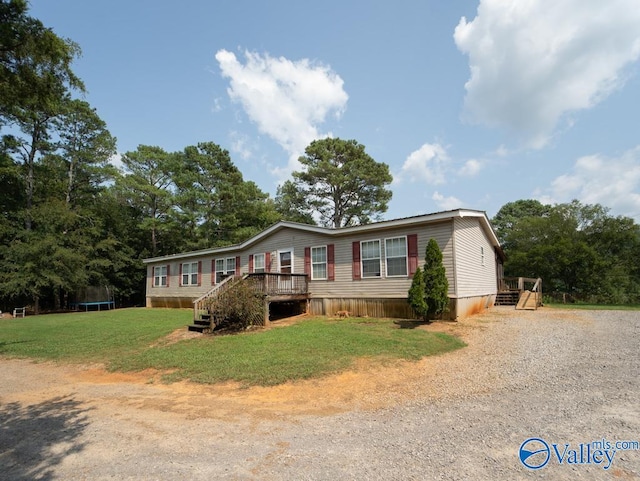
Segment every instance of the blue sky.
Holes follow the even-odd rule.
[[[76,41],[84,51],[74,68],[89,89],[86,98],[107,123],[121,153],[137,149],[138,144],[156,145],[173,152],[202,141],[212,141],[227,149],[245,177],[270,193],[297,168],[297,158],[313,139],[329,136],[358,140],[375,160],[387,163],[394,177],[393,199],[384,217],[388,219],[461,207],[487,211],[490,217],[506,202],[529,198],[554,203],[578,199],[584,203],[602,203],[614,213],[640,219],[640,13],[637,0],[470,0],[372,1],[328,0],[323,2],[235,0],[170,2],[143,0],[97,2],[82,0],[31,0],[31,13],[59,35]]]

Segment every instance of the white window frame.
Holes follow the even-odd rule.
[[[382,256],[381,247],[382,243],[380,239],[374,239],[368,240],[360,241],[360,249],[361,279],[373,279],[382,277]],[[364,267],[365,261],[370,261],[378,259],[379,267],[379,275],[372,276],[370,275],[365,276]],[[378,258],[374,257],[365,259],[364,254],[363,244],[372,243],[378,242]]]
[[[159,266],[153,266],[153,287],[167,287],[168,278],[167,273],[167,265],[163,265]],[[164,283],[161,282],[164,278]],[[164,269],[164,275],[162,272]]]
[[[403,236],[399,236],[390,238],[385,238],[385,271],[386,277],[395,278],[400,278],[408,276],[408,250],[407,235]],[[400,258],[405,257],[405,274],[398,274],[390,275],[388,267],[388,259],[395,259]],[[397,239],[404,239],[404,249],[405,251],[403,256],[389,256],[389,254],[387,246],[387,242],[395,240]]]
[[[215,265],[214,278],[216,284],[220,283],[226,277],[230,274],[235,275],[235,257],[229,257],[225,258],[215,258]],[[228,269],[230,260],[233,260],[233,269],[231,270]],[[223,263],[222,264],[222,269],[219,269],[219,262]],[[221,278],[218,278],[218,273],[222,274]]]
[[[227,257],[225,261],[226,273],[227,276],[231,275],[235,275],[236,267],[236,258],[235,256],[233,257]]]
[[[294,266],[295,257],[294,254],[294,249],[292,246],[291,248],[283,249],[279,249],[277,252],[277,272],[280,273],[281,271],[281,263],[280,254],[282,253],[289,252],[291,255],[291,274],[295,273]]]
[[[319,246],[311,247],[310,252],[311,276],[311,280],[328,280],[328,249],[326,245]],[[324,262],[314,262],[314,250],[318,250],[320,249],[324,249]],[[324,268],[325,276],[323,277],[316,277],[315,274],[314,266],[319,266],[324,264]]]
[[[265,273],[266,271],[266,257],[265,253],[257,253],[253,255],[254,260],[253,269],[254,274],[255,273]],[[258,267],[258,259],[262,259],[262,267]]]
[[[481,266],[485,266],[485,259],[484,246],[480,246],[480,250]]]
[[[181,286],[198,286],[198,264],[200,264],[196,261],[194,262],[190,262],[182,263],[181,268]],[[195,267],[195,271],[193,270]]]

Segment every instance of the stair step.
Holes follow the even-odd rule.
[[[511,292],[502,292],[497,294],[494,304],[498,306],[503,305],[511,305],[515,306],[518,302],[520,295],[519,291],[513,291]]]
[[[201,325],[193,324],[188,326],[188,331],[203,333],[206,331],[211,329],[209,325]]]
[[[211,320],[209,319],[196,319],[195,321],[194,319],[194,324],[197,325],[210,326],[211,322]]]

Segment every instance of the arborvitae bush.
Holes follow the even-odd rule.
[[[428,311],[425,299],[425,286],[423,274],[423,271],[418,267],[413,277],[412,283],[408,293],[408,302],[418,316],[426,320]]]
[[[428,242],[425,253],[425,262],[422,270],[418,267],[414,275],[412,283],[408,293],[408,302],[417,314],[425,320],[433,319],[439,316],[448,310],[449,305],[448,290],[448,284],[442,254],[436,241],[432,238]]]

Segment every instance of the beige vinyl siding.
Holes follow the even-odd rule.
[[[421,268],[424,263],[424,254],[429,238],[435,238],[443,252],[451,292],[454,285],[452,265],[453,253],[451,237],[452,227],[451,221],[424,226],[412,226],[388,230],[363,233],[334,238],[335,250],[335,281],[310,281],[310,290],[313,298],[317,297],[330,298],[406,298],[412,280],[410,276],[386,278],[386,272],[384,239],[414,234],[418,234],[418,264]],[[380,278],[363,278],[359,280],[352,280],[352,242],[380,240],[381,246],[382,265]]]
[[[194,299],[208,292],[211,288],[211,257],[208,258],[198,258],[175,260],[154,263],[147,266],[147,297],[189,297]],[[201,281],[201,285],[180,286],[180,265],[184,262],[197,262],[202,260]],[[164,265],[169,266],[168,287],[153,287],[153,267]]]
[[[201,286],[180,286],[180,265],[184,259],[153,263],[147,266],[147,297],[190,297],[194,299],[208,292],[212,287],[211,278],[212,274],[211,269],[212,259],[241,256],[241,273],[249,273],[249,255],[269,252],[271,256],[270,272],[277,272],[277,250],[293,248],[293,273],[304,274],[304,247],[314,247],[331,244],[335,245],[335,281],[324,280],[310,281],[309,288],[311,298],[406,298],[411,282],[411,276],[386,278],[385,251],[385,239],[416,234],[418,239],[418,266],[423,267],[425,249],[430,238],[435,238],[443,252],[443,259],[447,273],[451,294],[455,292],[455,281],[453,267],[453,242],[452,237],[453,221],[447,220],[441,222],[425,225],[414,225],[388,229],[373,229],[369,232],[337,236],[298,230],[286,227],[240,251],[231,251],[194,258],[189,258],[187,262],[202,261],[202,278]],[[352,242],[368,240],[380,240],[382,269],[380,278],[364,278],[360,280],[352,280]],[[169,265],[169,287],[153,287],[153,266]]]
[[[481,296],[489,294],[495,294],[497,291],[495,251],[477,218],[455,218],[454,223],[455,259],[457,290],[457,297],[464,297]],[[484,266],[482,262],[481,247],[484,251]]]

